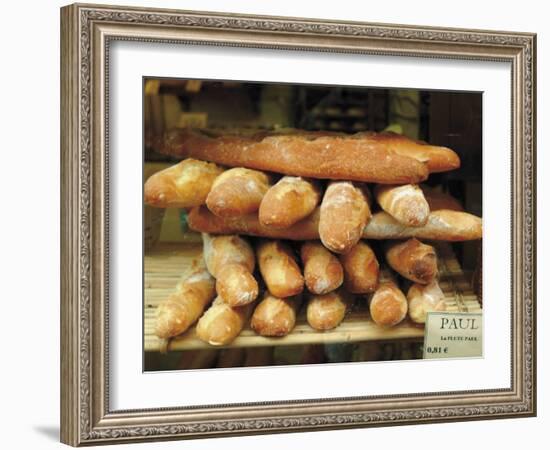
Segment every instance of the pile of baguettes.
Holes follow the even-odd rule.
[[[424,323],[427,311],[444,309],[443,294],[438,284],[438,264],[435,248],[417,239],[456,241],[480,239],[482,234],[481,219],[463,211],[459,202],[448,195],[419,184],[432,173],[457,169],[461,163],[455,152],[390,133],[360,133],[353,135],[293,130],[275,132],[229,133],[184,129],[166,136],[160,151],[183,159],[180,163],[155,174],[147,180],[144,189],[145,203],[152,206],[187,208],[190,228],[203,233],[205,268],[194,272],[179,284],[175,292],[158,307],[156,333],[162,339],[181,334],[197,321],[196,335],[212,345],[226,345],[236,338],[248,321],[255,332],[265,336],[284,336],[292,331],[302,299],[306,302],[307,322],[315,330],[327,330],[339,326],[356,295],[366,296],[372,320],[380,326],[395,326],[408,315],[416,323]],[[381,273],[377,253],[392,270]],[[257,263],[261,277],[254,271]],[[254,236],[253,241],[242,236]]]

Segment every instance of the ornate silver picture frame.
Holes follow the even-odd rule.
[[[536,72],[536,35],[527,33],[438,28],[231,14],[75,4],[61,9],[61,294],[61,441],[74,446],[168,439],[181,439],[282,432],[291,432],[480,419],[534,416],[536,412],[536,115],[535,104]],[[300,400],[117,411],[109,406],[109,318],[108,285],[109,228],[108,75],[110,45],[117,40],[294,50],[447,59],[508,62],[511,66],[512,118],[501,126],[507,130],[511,127],[512,183],[512,217],[511,384],[509,388],[349,398]]]

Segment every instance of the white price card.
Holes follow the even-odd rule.
[[[426,359],[449,358],[472,357],[482,357],[482,321],[482,314],[478,313],[470,313],[430,312],[427,316],[425,327],[424,347],[423,358]]]

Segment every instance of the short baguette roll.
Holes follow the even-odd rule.
[[[339,288],[344,279],[344,274],[342,266],[337,257],[330,252],[319,241],[308,241],[303,244],[300,251],[304,272],[305,283],[310,293],[317,294],[325,294]]]
[[[378,287],[379,273],[379,264],[375,254],[371,247],[364,241],[359,241],[357,245],[352,248],[348,253],[340,256],[340,261],[344,269],[344,286],[348,292],[356,294],[372,293]]]
[[[376,290],[370,299],[369,305],[369,309],[372,320],[377,324],[384,327],[391,327],[396,325],[402,321],[406,316],[408,309],[408,304],[405,296],[393,279],[388,278],[381,282]]]
[[[428,219],[430,211],[429,205],[424,196],[423,192],[418,185],[411,184],[397,186],[393,185],[376,185],[374,192],[376,199],[381,208],[403,225],[414,227],[425,225]]]
[[[253,273],[255,266],[255,256],[252,248],[246,240],[237,235],[213,236],[203,232],[204,257],[208,270],[216,279],[216,290],[219,296],[227,303],[232,306],[242,306],[255,300],[258,294],[258,285]]]
[[[429,284],[435,279],[438,273],[438,263],[436,251],[432,246],[425,244],[414,238],[401,242],[392,242],[387,244],[385,251],[386,261],[390,267],[404,277],[414,282],[422,284]]]
[[[319,203],[321,195],[319,187],[317,183],[298,177],[285,176],[267,191],[261,202],[259,209],[259,221],[263,226],[277,228],[287,228],[306,217],[313,212]]]
[[[199,320],[196,327],[196,335],[202,340],[214,346],[226,345],[232,342],[240,333],[244,327],[252,310],[252,303],[239,307],[232,307],[226,303],[218,296],[208,310],[202,316]]]
[[[322,242],[328,249],[337,253],[345,253],[351,249],[360,239],[364,228],[371,216],[370,208],[368,203],[368,199],[363,190],[352,183],[343,181],[344,182],[331,182],[328,186],[325,193],[320,208],[319,229],[319,235]]]
[[[375,213],[363,231],[363,238],[380,240],[389,239],[400,239],[414,237],[421,239],[426,239],[450,241],[464,241],[482,239],[482,219],[466,212],[446,210],[431,211],[427,224],[421,227],[407,227],[400,224],[388,214],[382,211]],[[257,213],[232,219],[221,219],[214,215],[203,206],[192,209],[188,217],[190,228],[196,231],[218,234],[229,234],[234,233],[279,239],[300,240],[310,240],[319,239],[319,208],[306,218],[287,229],[276,229],[264,227],[259,223]]]
[[[413,322],[422,324],[426,322],[427,312],[446,311],[445,296],[436,280],[435,280],[429,284],[423,285],[418,283],[411,285],[407,293],[408,309],[409,316]]]
[[[188,208],[201,205],[205,202],[208,194],[215,180],[224,170],[213,163],[206,162],[193,159],[186,159],[175,165],[160,171],[149,177],[145,183],[144,188],[144,201],[146,205],[162,208],[176,207],[177,208]]]
[[[259,268],[268,290],[276,297],[284,298],[300,294],[303,290],[304,280],[291,248],[286,244],[280,241],[263,241],[258,244],[257,251],[257,255]]]
[[[307,303],[306,314],[308,324],[313,328],[321,331],[333,329],[341,323],[345,316],[351,301],[349,295],[342,290],[338,290],[322,295],[311,295]]]
[[[176,292],[172,294],[157,307],[156,314],[155,334],[162,339],[167,339],[180,334],[187,330],[200,316],[203,312],[207,305],[211,302],[215,295],[215,280],[206,269],[202,268],[197,270],[192,273],[178,285]]]
[[[243,168],[233,168],[223,173],[215,180],[209,193],[206,199],[206,204],[210,210],[216,215],[220,217],[231,217],[240,216],[257,211],[259,207],[263,197],[270,187],[270,179],[268,175],[262,172]]]
[[[272,336],[277,337],[284,336],[290,333],[294,327],[296,322],[296,314],[301,302],[301,296],[283,298],[275,297],[267,291],[264,297],[256,307],[251,318],[251,328],[258,334],[264,336]]]

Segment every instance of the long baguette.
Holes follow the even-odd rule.
[[[215,297],[215,280],[205,268],[193,272],[184,280],[178,286],[176,292],[172,294],[157,307],[156,314],[155,334],[162,339],[167,339],[180,334],[187,330],[200,316],[208,304]]]
[[[361,237],[362,231],[370,218],[371,213],[367,197],[360,186],[357,186],[350,182],[342,181],[330,183],[327,188],[320,207],[319,230],[320,239],[327,248],[336,253],[346,253],[358,242]]]
[[[377,289],[371,297],[369,303],[369,309],[372,320],[377,324],[384,327],[391,327],[396,325],[402,321],[406,316],[408,309],[408,305],[406,297],[397,285],[393,278],[389,277],[381,281]]]
[[[430,147],[410,141],[410,149],[405,149],[403,141],[396,141],[394,137],[387,134],[347,136],[298,134],[242,136],[229,135],[213,137],[197,130],[181,129],[167,134],[159,151],[179,157],[192,157],[233,167],[243,167],[281,173],[286,175],[316,178],[397,184],[415,183],[427,179],[429,172],[428,163],[439,154],[451,154],[458,159],[455,153],[445,148],[437,148],[430,152],[424,147]],[[447,170],[457,167],[454,161]],[[391,146],[396,142],[396,150]]]
[[[199,320],[196,327],[196,335],[202,340],[214,346],[226,345],[232,342],[240,333],[244,327],[252,310],[252,303],[239,307],[232,307],[226,303],[218,296],[206,311]]]
[[[398,185],[376,185],[374,192],[376,199],[381,208],[393,217],[400,223],[404,225],[418,227],[426,224],[430,212],[430,208],[428,202],[425,198],[423,192],[419,186],[414,184]]]
[[[425,323],[428,312],[437,311],[446,311],[445,297],[436,279],[433,282],[427,285],[417,284],[413,284],[409,289],[407,293],[408,309],[409,318],[416,323]]]
[[[296,314],[301,302],[301,296],[282,298],[276,297],[266,291],[265,296],[256,307],[251,318],[251,328],[258,334],[264,336],[284,336],[290,333],[294,327],[296,322]]]
[[[464,241],[482,239],[482,219],[466,212],[446,210],[432,211],[425,226],[419,227],[408,227],[400,224],[388,214],[382,211],[375,213],[363,231],[363,239],[401,239],[413,237],[424,239],[451,241]],[[217,234],[230,234],[234,233],[279,239],[300,240],[312,240],[319,239],[318,227],[319,223],[319,213],[318,209],[305,219],[286,229],[275,229],[264,227],[260,224],[256,214],[248,215],[232,219],[222,219],[209,212],[207,208],[203,206],[192,209],[188,217],[190,228],[196,231]]]
[[[313,182],[299,177],[295,177],[285,176],[267,191],[261,202],[259,209],[259,221],[263,226],[277,228],[287,228],[303,219],[313,212],[319,203],[321,195],[318,183]]]
[[[301,246],[300,253],[304,269],[304,273],[305,283],[309,291],[314,294],[325,294],[339,288],[344,279],[344,275],[343,268],[337,257],[328,250],[318,241],[308,241]]]
[[[352,248],[348,253],[340,256],[340,261],[344,269],[344,286],[348,292],[356,294],[372,293],[378,287],[379,273],[379,265],[375,253],[365,241],[360,241],[357,245]]]
[[[179,208],[188,208],[201,205],[205,202],[208,194],[215,180],[224,170],[215,164],[193,159],[186,159],[175,165],[160,171],[149,177],[145,183],[144,188],[144,201],[146,205],[162,208],[174,207]]]
[[[223,173],[216,178],[206,199],[206,204],[211,211],[218,216],[223,217],[230,217],[239,216],[257,211],[263,198],[270,186],[270,177],[266,174],[259,171],[242,168],[233,168]]]
[[[306,316],[308,324],[315,329],[321,331],[332,329],[338,326],[343,320],[351,302],[349,294],[342,290],[337,290],[327,294],[321,295],[313,295],[309,298],[306,309]]]
[[[414,238],[412,238],[402,242],[396,241],[391,242],[386,245],[385,253],[386,261],[391,268],[407,279],[420,284],[428,284],[435,280],[438,273],[438,268],[437,255],[434,247],[423,243]]]
[[[263,241],[258,244],[257,251],[258,265],[263,278],[268,289],[274,296],[283,298],[300,294],[303,290],[304,284],[304,280],[299,267],[295,259],[291,249],[287,244],[280,241]]]
[[[216,290],[219,296],[227,303],[232,306],[242,306],[255,300],[258,294],[258,285],[253,275],[255,264],[255,258],[253,250],[249,243],[241,237],[236,235],[214,236],[203,233],[204,257],[208,270],[216,279]]]

